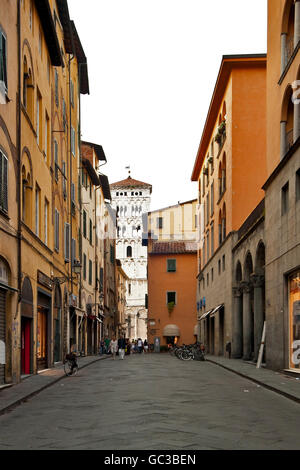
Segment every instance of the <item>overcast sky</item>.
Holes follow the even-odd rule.
[[[129,172],[124,168],[130,164],[132,177],[153,185],[152,210],[197,198],[197,184],[191,182],[192,171],[222,57],[227,54],[265,53],[267,46],[267,0],[215,0],[211,1],[191,0],[68,0],[70,15],[75,22],[88,62],[90,95],[82,97],[82,139],[102,145],[109,163],[101,169],[108,175],[110,183],[125,179]]]

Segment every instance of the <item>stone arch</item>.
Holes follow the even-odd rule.
[[[241,282],[243,278],[242,267],[241,263],[238,259],[237,265],[236,263],[235,274],[235,280],[238,284],[239,283]]]
[[[248,282],[250,281],[250,277],[253,272],[253,259],[250,251],[248,251],[245,258],[244,265],[244,280]]]
[[[259,275],[264,275],[265,269],[265,246],[263,242],[264,241],[260,241],[257,247],[256,253],[255,264],[255,273]]]
[[[282,22],[281,31],[282,35],[283,33],[288,34],[289,32],[289,26],[291,19],[291,17],[294,13],[294,1],[292,0],[286,0],[285,5],[283,11]]]

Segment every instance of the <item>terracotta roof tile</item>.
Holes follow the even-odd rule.
[[[167,242],[154,242],[152,246],[152,251],[151,249],[150,254],[175,254],[196,253],[197,251],[197,243],[190,241],[169,241]]]
[[[136,180],[130,177],[128,177],[128,178],[118,182],[114,183],[113,183],[109,186],[113,189],[120,188],[126,188],[131,189],[129,188],[146,187],[152,189],[152,185],[151,185],[147,183]]]

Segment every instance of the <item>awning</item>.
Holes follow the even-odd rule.
[[[205,313],[200,317],[199,321],[203,320],[209,315],[210,315],[213,310],[209,310],[209,311]]]
[[[180,335],[180,331],[177,325],[172,325],[172,324],[164,327],[162,335],[165,336],[175,336],[179,337]]]
[[[215,316],[218,311],[225,306],[223,305],[225,304],[222,304],[220,305],[211,311],[211,317]]]

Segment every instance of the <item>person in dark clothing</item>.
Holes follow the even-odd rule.
[[[125,337],[120,337],[118,341],[118,348],[120,359],[124,360],[125,352],[126,342]]]

